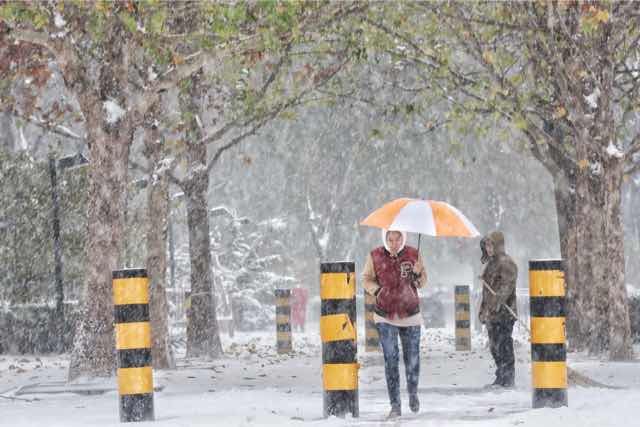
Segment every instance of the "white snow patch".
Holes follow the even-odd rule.
[[[612,157],[620,158],[624,158],[624,154],[616,145],[615,146],[611,140],[606,150],[607,154]]]
[[[597,176],[601,175],[602,171],[602,166],[600,162],[595,162],[590,164],[590,170],[592,175],[596,175]]]
[[[600,91],[597,87],[590,95],[584,97],[586,102],[588,103],[590,107],[594,109],[598,108],[598,100],[600,95]]]
[[[25,136],[24,133],[24,127],[20,127],[20,148],[23,150],[27,150],[29,146]]]
[[[66,23],[65,19],[62,16],[57,10],[54,14],[54,24],[57,28],[61,28],[65,27]]]
[[[319,238],[319,244],[322,248],[324,251],[325,249],[326,251],[329,238],[329,233],[327,232],[325,232],[322,237]]]
[[[107,123],[112,124],[116,123],[126,114],[126,110],[123,109],[119,104],[112,100],[108,100],[103,103],[103,107],[107,115]]]
[[[147,70],[148,78],[149,81],[153,81],[157,79],[158,75],[154,70],[152,66],[149,66]]]
[[[65,38],[68,33],[67,29],[62,31],[56,32],[51,34],[50,38],[55,39],[60,39]]]
[[[200,163],[192,167],[187,171],[186,178],[187,180],[191,180],[195,178],[196,176],[201,175],[207,173],[207,169],[206,165]]]
[[[271,219],[260,222],[260,224],[259,225],[268,227],[275,231],[283,230],[286,229],[287,225],[286,220],[282,217],[279,217]]]
[[[57,128],[63,132],[73,137],[78,139],[82,139],[82,137],[67,127],[62,125],[58,125]]]
[[[170,170],[174,160],[172,157],[167,157],[169,158],[165,158],[158,162],[158,164],[155,173],[159,175],[164,173]]]
[[[24,82],[26,85],[30,85],[33,81],[33,78],[31,77],[27,77]]]

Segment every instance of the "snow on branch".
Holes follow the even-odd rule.
[[[610,142],[606,149],[607,154],[611,157],[620,158],[622,158],[626,155],[612,142],[614,141],[610,141]]]
[[[33,125],[37,126],[50,132],[61,136],[76,140],[83,141],[85,140],[85,138],[77,134],[67,127],[60,124],[58,124],[39,118],[34,115],[28,115],[22,114],[13,108],[9,113],[12,116]]]

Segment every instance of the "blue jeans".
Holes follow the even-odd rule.
[[[376,325],[379,335],[380,342],[382,346],[385,364],[385,374],[390,403],[392,407],[400,407],[399,370],[399,359],[398,336],[399,334],[402,347],[408,393],[411,395],[417,393],[420,368],[420,359],[419,355],[421,326],[399,327],[384,323],[377,323]]]

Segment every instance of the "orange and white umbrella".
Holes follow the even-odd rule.
[[[438,237],[480,237],[480,234],[474,225],[457,209],[446,202],[438,201],[407,198],[400,198],[388,203],[371,213],[361,224],[385,229],[418,233]]]

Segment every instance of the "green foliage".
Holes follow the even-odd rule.
[[[130,33],[134,34],[138,31],[137,28],[137,23],[135,17],[133,16],[129,13],[125,11],[121,11],[118,15],[119,18]]]
[[[157,35],[162,34],[167,16],[166,10],[161,9],[156,11],[157,12],[152,13],[148,20],[147,29],[151,34]]]
[[[0,18],[10,23],[18,23],[23,22],[31,24],[37,29],[43,29],[48,24],[49,20],[48,16],[44,10],[36,4],[32,4],[28,2],[8,2],[0,4]]]

